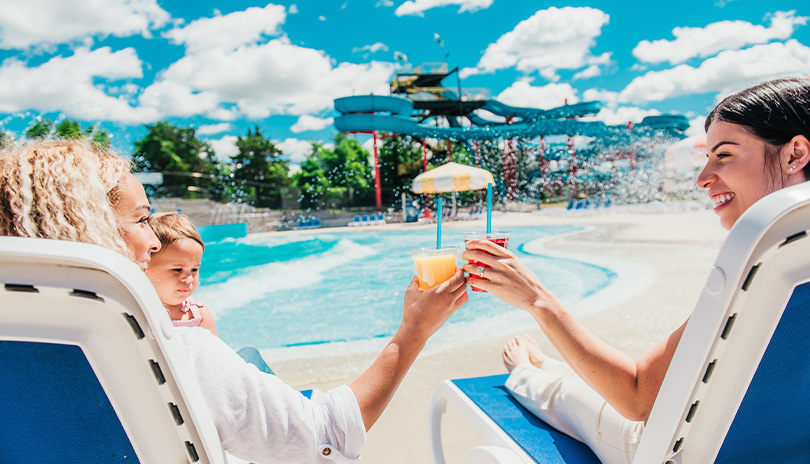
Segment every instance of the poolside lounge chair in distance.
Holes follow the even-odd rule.
[[[106,463],[117,462],[164,463],[169,462],[223,463],[227,462],[212,418],[168,316],[148,279],[138,266],[125,257],[101,247],[73,242],[0,236],[0,359],[0,461],[5,463],[56,462]]]
[[[810,182],[776,191],[753,205],[730,231],[720,251],[673,358],[653,408],[635,458],[637,464],[669,463],[684,464],[755,462],[801,463],[810,461],[810,372],[810,236]],[[544,424],[533,425],[534,416],[515,404],[503,399],[505,375],[458,381],[444,381],[437,389],[431,412],[431,437],[435,463],[444,464],[440,433],[441,416],[448,403],[458,410],[488,445],[471,449],[464,463],[599,462],[582,457],[583,449],[577,449]],[[494,418],[487,414],[488,402],[498,404]],[[502,428],[499,416],[508,416],[506,427]]]

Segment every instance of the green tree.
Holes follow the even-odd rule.
[[[411,193],[413,178],[423,172],[423,157],[421,140],[406,136],[383,137],[379,151],[382,192],[383,203],[397,203],[402,192]]]
[[[292,180],[292,185],[298,188],[300,192],[299,204],[303,208],[308,208],[320,206],[323,199],[329,191],[330,187],[329,182],[317,157],[317,147],[313,147],[314,151],[305,161],[300,164],[301,170],[293,175]]]
[[[66,139],[86,140],[94,144],[103,149],[108,149],[111,144],[111,139],[108,133],[103,130],[96,130],[94,126],[90,125],[87,129],[82,130],[81,124],[77,121],[66,118],[56,125],[50,119],[44,118],[39,119],[27,129],[25,134],[28,139],[44,139],[50,137]]]
[[[317,143],[313,144],[313,152],[301,166],[301,171],[293,176],[292,185],[301,190],[301,204],[305,207],[319,207],[339,203],[354,205],[366,205],[374,202],[374,189],[370,156],[357,140],[338,133],[335,137],[334,149]]]
[[[286,161],[280,158],[283,154],[275,145],[261,134],[259,128],[255,127],[253,131],[249,129],[246,137],[238,137],[236,144],[239,150],[238,154],[232,157],[233,171],[233,178],[236,183],[235,189],[238,197],[258,206],[278,207],[280,203],[280,190],[289,184],[289,168]]]
[[[353,199],[361,201],[367,201],[370,193],[373,197],[374,187],[372,173],[373,167],[369,152],[365,150],[357,140],[340,133],[334,137],[334,149],[328,149],[322,146],[317,150],[316,155],[329,182],[331,188],[342,189]]]
[[[0,149],[4,148],[12,143],[13,143],[13,138],[6,132],[2,130],[0,130]]]
[[[159,195],[172,195],[193,198],[199,196],[197,192],[207,192],[209,196],[216,196],[219,189],[217,182],[219,171],[215,153],[209,144],[198,139],[194,128],[181,128],[162,121],[152,125],[146,125],[147,133],[143,138],[134,142],[135,151],[133,158],[135,171],[162,172],[164,180],[163,187],[155,193]]]
[[[45,119],[39,118],[26,130],[25,135],[28,139],[44,139],[50,136],[55,131],[53,122],[49,119]]]

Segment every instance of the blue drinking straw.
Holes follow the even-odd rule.
[[[491,233],[491,221],[492,199],[492,183],[487,183],[487,221],[486,230],[488,237]]]
[[[437,214],[436,212],[437,219],[437,243],[436,248],[439,249],[441,248],[441,232],[442,210],[442,198],[437,198]]]

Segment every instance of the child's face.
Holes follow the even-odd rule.
[[[161,300],[166,305],[179,305],[194,292],[199,282],[199,272],[203,251],[202,246],[194,240],[186,238],[182,238],[162,247],[157,253],[153,254],[146,270],[147,275],[154,285]]]

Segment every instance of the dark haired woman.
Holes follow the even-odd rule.
[[[503,351],[504,362],[510,372],[506,385],[514,397],[536,415],[557,428],[587,444],[604,463],[631,462],[652,407],[685,327],[685,322],[636,361],[605,343],[587,330],[513,253],[488,241],[469,241],[462,258],[486,263],[486,280],[476,279],[473,283],[509,304],[529,312],[567,363],[548,359],[531,339],[522,337],[509,341]],[[810,172],[810,81],[798,78],[788,78],[765,82],[725,98],[708,115],[706,122],[708,161],[696,180],[699,187],[706,189],[723,227],[729,229],[752,204],[771,192],[806,181]],[[465,263],[464,271],[476,273],[477,267]]]

